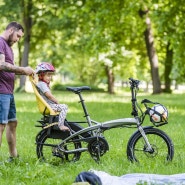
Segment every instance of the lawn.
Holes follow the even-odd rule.
[[[105,137],[109,144],[110,151],[101,158],[100,164],[97,164],[90,156],[87,152],[82,154],[80,160],[74,163],[65,162],[57,165],[39,162],[36,156],[35,145],[35,137],[40,130],[41,129],[34,126],[41,117],[36,104],[34,94],[28,93],[15,94],[17,109],[17,115],[19,122],[17,130],[17,148],[21,159],[12,164],[2,163],[0,166],[0,177],[2,185],[25,185],[29,184],[40,185],[52,184],[71,185],[78,173],[91,169],[104,171],[112,175],[120,176],[129,173],[144,173],[169,174],[184,173],[185,165],[185,136],[184,132],[185,128],[184,120],[185,116],[185,106],[184,104],[185,94],[168,94],[152,95],[141,92],[142,93],[138,93],[138,102],[145,98],[162,103],[169,109],[169,124],[159,127],[168,134],[173,141],[175,148],[175,153],[173,161],[168,163],[161,161],[155,161],[151,160],[147,161],[147,165],[134,163],[130,163],[127,159],[126,152],[127,143],[130,137],[136,130],[127,128],[121,129],[113,129],[104,133]],[[130,93],[126,92],[120,93],[122,94],[111,95],[104,93],[97,93],[90,92],[86,93],[83,93],[89,112],[93,120],[104,121],[120,118],[130,117],[131,108],[130,99]],[[69,105],[69,112],[67,118],[69,120],[82,120],[84,115],[78,102],[78,97],[74,94],[70,92],[55,92],[55,94],[60,101]],[[8,156],[8,152],[5,134],[3,136],[3,141],[0,152],[0,161],[4,161]],[[148,121],[145,125],[152,125]]]

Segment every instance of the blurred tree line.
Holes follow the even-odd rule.
[[[154,94],[163,92],[171,92],[172,80],[178,84],[184,82],[185,78],[185,67],[184,63],[185,53],[184,47],[185,43],[185,31],[184,27],[185,23],[183,16],[185,9],[184,0],[178,0],[92,0],[0,0],[0,5],[1,25],[0,29],[2,32],[9,21],[17,21],[24,25],[25,33],[22,43],[18,43],[18,58],[16,63],[22,66],[31,65],[33,68],[42,61],[52,62],[61,74],[73,80],[88,84],[97,85],[101,83],[107,84],[107,89],[109,93],[114,93],[114,85],[116,81],[125,81],[130,77],[137,78],[148,83],[152,82]],[[20,87],[24,87],[26,78],[22,75],[20,78]]]

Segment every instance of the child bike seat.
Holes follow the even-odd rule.
[[[53,110],[50,106],[43,98],[39,93],[36,85],[36,81],[33,75],[28,77],[30,78],[29,79],[32,85],[33,90],[36,97],[36,99],[39,111],[42,115],[50,115],[54,116],[59,114]]]

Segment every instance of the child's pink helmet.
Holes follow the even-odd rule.
[[[35,70],[36,74],[38,74],[42,72],[55,72],[55,69],[52,64],[45,62],[41,62],[43,63],[38,64],[36,68],[36,72]]]

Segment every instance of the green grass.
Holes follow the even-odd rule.
[[[25,185],[29,184],[39,185],[54,184],[71,185],[78,173],[91,169],[104,171],[110,174],[118,176],[129,173],[144,173],[167,174],[184,173],[185,163],[185,136],[184,132],[185,128],[184,119],[185,115],[184,94],[170,94],[152,95],[141,93],[138,94],[138,102],[145,98],[162,103],[169,109],[169,124],[159,128],[166,132],[173,140],[175,147],[175,153],[174,160],[168,164],[161,161],[149,161],[147,165],[130,163],[127,159],[126,152],[127,141],[136,129],[115,129],[105,132],[105,136],[109,144],[110,151],[101,158],[100,164],[95,163],[88,153],[83,153],[79,161],[72,163],[65,162],[58,165],[55,165],[39,162],[36,155],[35,137],[40,130],[41,129],[34,126],[40,118],[41,116],[38,111],[34,95],[27,93],[22,93],[20,94],[15,94],[17,109],[17,116],[19,121],[17,131],[17,146],[20,156],[20,160],[10,164],[4,163],[0,165],[0,174],[1,184],[18,185]],[[131,98],[129,92],[123,94],[111,95],[104,93],[83,93],[91,118],[102,122],[112,119],[130,117],[131,107],[130,100]],[[77,96],[70,92],[55,92],[55,94],[60,101],[69,105],[69,112],[67,118],[69,120],[84,120],[83,115]],[[0,161],[6,160],[8,156],[8,152],[6,140],[4,132],[3,141],[0,151]],[[148,122],[146,125],[152,124]]]

